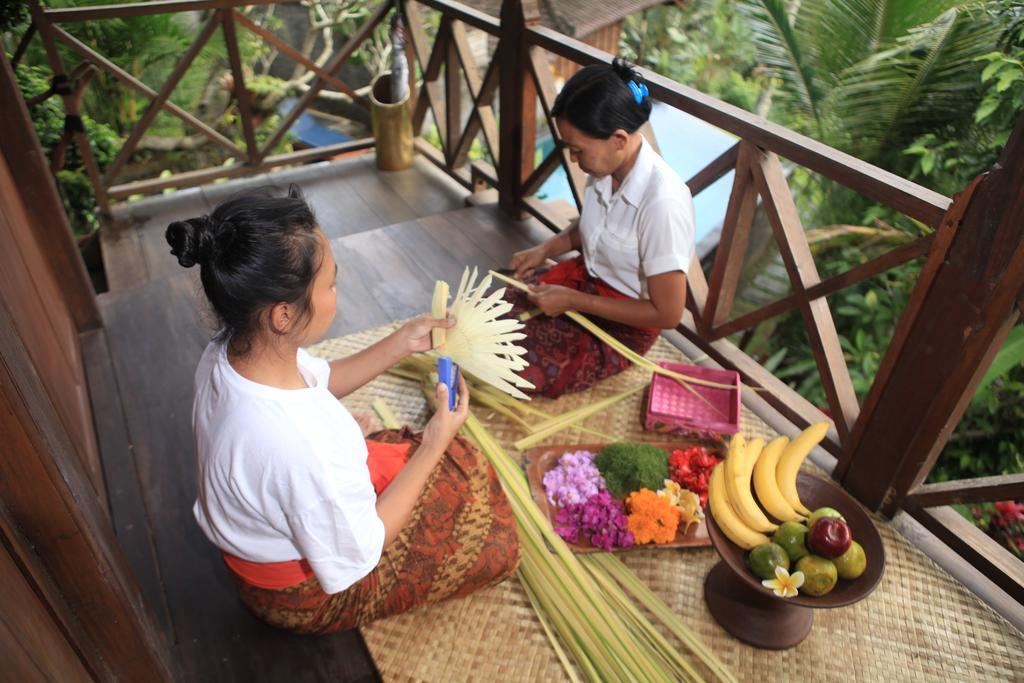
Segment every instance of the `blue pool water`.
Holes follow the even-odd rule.
[[[309,147],[317,147],[343,143],[353,139],[352,137],[327,125],[307,110],[301,113],[289,131],[300,142]],[[292,97],[281,100],[276,111],[282,116],[286,116],[294,107],[299,99]]]
[[[656,101],[652,110],[651,121],[662,155],[683,179],[687,180],[735,143],[735,137],[686,113]],[[696,238],[698,243],[710,232],[721,224],[724,218],[732,183],[734,171],[727,174],[694,198],[696,218]],[[542,186],[538,192],[538,196],[545,199],[563,199],[572,204],[573,198],[564,169],[559,168]],[[553,142],[549,136],[540,145],[545,156],[553,147]]]

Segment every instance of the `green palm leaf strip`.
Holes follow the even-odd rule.
[[[698,657],[702,664],[721,681],[736,681],[734,677],[686,624],[652,593],[629,588],[640,580],[609,554],[604,562],[589,560],[584,563],[553,530],[548,519],[535,504],[523,472],[477,418],[471,414],[462,429],[488,459],[497,472],[514,511],[520,536],[522,556],[519,575],[533,606],[544,610],[543,624],[553,643],[559,640],[572,655],[582,674],[590,681],[691,681],[702,680],[694,665],[679,653],[637,606],[636,600]],[[571,679],[575,680],[576,675],[556,643],[556,652]]]
[[[489,385],[477,381],[466,372],[464,375],[470,390],[471,401],[477,404],[500,413],[525,430],[528,434],[532,434],[558,420],[562,416],[554,416],[515,398]],[[435,369],[432,357],[421,355],[408,357],[388,370],[389,374],[407,379],[418,381]],[[584,417],[563,420],[564,428],[571,429],[590,435],[604,442],[614,442],[617,438],[604,432],[583,425],[575,424]],[[532,424],[524,419],[523,415],[540,418],[541,422]]]
[[[514,443],[514,448],[521,451],[534,445],[558,432],[562,431],[576,422],[608,409],[616,403],[644,389],[644,384],[592,403],[588,404],[554,417],[547,421],[534,426],[535,431],[530,435],[519,440]],[[608,437],[605,441],[617,441],[616,437]]]
[[[579,312],[568,310],[564,314],[606,344],[636,365],[656,373],[673,379],[720,415],[726,416],[690,385],[694,384],[723,389],[734,389],[731,385],[690,377],[663,367],[645,358],[602,329]],[[491,271],[492,275],[504,282],[523,291],[529,292],[528,286],[513,278]]]

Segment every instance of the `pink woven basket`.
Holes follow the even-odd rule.
[[[644,425],[647,430],[662,433],[676,434],[694,432],[709,432],[719,434],[734,434],[739,430],[740,410],[740,375],[734,371],[713,369],[679,363],[659,362],[658,365],[687,376],[729,385],[732,389],[723,389],[695,384],[689,385],[708,402],[703,401],[673,379],[657,374],[653,377],[648,396]]]

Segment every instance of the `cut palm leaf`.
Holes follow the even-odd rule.
[[[502,317],[511,311],[512,305],[502,299],[504,287],[486,295],[493,279],[489,274],[477,285],[477,269],[465,269],[449,310],[456,321],[455,326],[446,330],[445,340],[433,349],[437,354],[450,357],[467,373],[496,388],[518,398],[529,399],[520,389],[534,387],[517,373],[529,366],[524,357],[526,349],[514,343],[525,338],[522,321]],[[433,310],[440,311],[446,301],[447,284],[439,280],[435,286]]]
[[[372,406],[380,419],[382,424],[385,429],[401,429],[401,424],[385,401],[381,398],[377,398],[372,402]]]
[[[616,403],[642,390],[645,385],[641,385],[598,401],[588,404],[554,417],[547,421],[534,426],[535,431],[528,436],[515,442],[513,447],[521,451],[532,446],[556,433],[572,426],[576,422],[608,409]],[[609,441],[616,441],[614,437]]]

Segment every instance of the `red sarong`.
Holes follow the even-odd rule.
[[[539,313],[527,320],[524,331],[527,337],[521,344],[528,350],[524,357],[531,365],[519,374],[532,383],[535,388],[524,393],[553,398],[587,389],[597,382],[631,367],[630,361],[592,335],[566,316],[549,317]],[[537,283],[565,286],[585,293],[619,299],[633,298],[616,290],[603,281],[590,275],[586,268],[583,256],[560,263],[537,278]],[[640,328],[596,317],[594,322],[632,350],[642,355],[649,351],[661,330],[654,328]],[[534,309],[525,292],[508,288],[504,298],[514,305],[510,317]]]
[[[518,534],[512,510],[496,474],[485,457],[460,436],[455,437],[430,476],[408,522],[394,541],[384,549],[380,562],[371,573],[341,593],[325,594],[315,575],[298,584],[275,590],[253,586],[233,571],[229,572],[243,602],[254,615],[273,626],[300,633],[327,633],[350,628],[425,605],[465,595],[502,581],[515,571],[519,560]],[[406,429],[381,431],[371,436],[375,442],[412,451],[420,445],[423,436]]]

